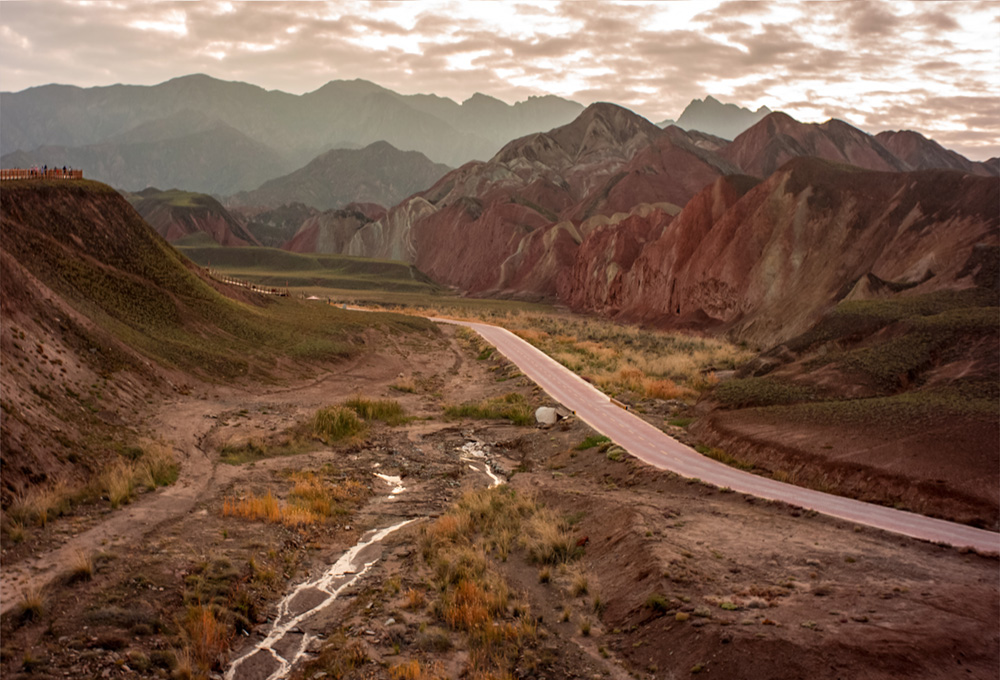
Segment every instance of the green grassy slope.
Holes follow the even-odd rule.
[[[2,214],[5,249],[28,270],[79,311],[131,347],[159,362],[209,377],[235,377],[263,367],[277,354],[314,358],[345,356],[356,351],[352,338],[371,325],[390,330],[433,332],[429,323],[406,317],[365,315],[289,300],[252,300],[253,305],[228,298],[210,286],[196,268],[147,226],[125,200],[109,187],[93,182],[5,182]]]

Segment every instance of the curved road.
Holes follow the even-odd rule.
[[[816,491],[780,482],[729,467],[694,451],[638,417],[612,404],[607,396],[548,356],[506,329],[488,324],[431,318],[437,322],[466,326],[476,331],[556,400],[573,411],[593,428],[611,439],[638,459],[657,468],[761,498],[785,502],[831,516],[924,540],[990,552],[1000,552],[1000,534],[959,524]]]

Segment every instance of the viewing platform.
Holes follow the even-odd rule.
[[[83,179],[83,170],[55,168],[47,169],[21,169],[17,168],[15,169],[0,169],[0,181],[11,180],[36,179],[59,179],[76,180]]]

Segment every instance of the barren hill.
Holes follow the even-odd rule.
[[[741,134],[728,146],[719,153],[738,166],[746,173],[762,178],[767,177],[792,158],[801,157],[812,157],[854,165],[865,169],[887,171],[901,171],[911,169],[886,149],[873,137],[835,118],[822,124],[803,124],[780,111],[769,115]]]
[[[312,309],[309,323],[304,324],[293,300],[278,301],[216,283],[151,229],[119,193],[95,181],[5,181],[0,209],[3,307],[0,329],[0,371],[4,416],[0,433],[4,462],[2,499],[5,508],[23,486],[87,480],[137,440],[140,408],[149,396],[186,390],[185,384],[202,379],[216,380],[268,375],[275,353],[321,360],[348,356],[357,351],[353,338],[368,327],[395,323],[388,318],[376,322],[330,308]],[[401,328],[429,327],[419,320],[406,320]]]
[[[215,199],[207,195],[175,190],[163,191],[153,188],[148,188],[128,198],[142,218],[170,243],[196,233],[205,232],[218,244],[228,246],[261,245],[253,234]]]
[[[394,205],[411,195],[432,185],[451,168],[433,162],[417,151],[401,151],[381,140],[359,150],[335,149],[318,156],[305,166],[287,175],[267,181],[255,190],[234,195],[227,200],[227,205],[276,207],[288,204],[299,203],[321,210],[341,209],[351,202]]]
[[[1000,173],[996,163],[982,162],[974,162],[951,150],[945,148],[933,140],[928,139],[917,132],[908,130],[879,132],[875,137],[883,146],[908,165],[912,169],[918,170],[937,169],[951,169],[978,175],[995,176]]]
[[[602,309],[636,321],[727,329],[739,338],[763,345],[772,345],[810,328],[827,309],[846,296],[858,281],[869,274],[915,293],[972,286],[976,248],[995,247],[1000,241],[1000,218],[994,209],[1000,199],[1000,188],[994,180],[945,171],[890,173],[867,171],[804,157],[791,162],[760,184],[742,194],[728,177],[705,189],[636,259],[630,273],[623,276],[619,307],[613,308],[607,300],[592,297],[585,281],[602,277],[577,273],[576,284],[563,286],[565,300],[580,309]]]
[[[666,132],[628,110],[609,104],[594,104],[570,124],[512,141],[487,163],[470,163],[448,174],[429,189],[396,206],[386,217],[362,229],[349,244],[348,254],[410,260],[434,279],[473,292],[508,290],[520,294],[554,296],[556,277],[591,226],[643,204],[659,203],[674,212],[705,184],[722,174],[737,171],[733,165],[696,146],[682,131]]]

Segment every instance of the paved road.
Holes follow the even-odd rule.
[[[611,439],[637,458],[655,467],[761,498],[781,501],[842,519],[921,539],[990,552],[1000,552],[1000,534],[782,483],[732,468],[704,456],[675,440],[638,417],[612,404],[607,396],[542,352],[505,329],[488,324],[432,319],[436,321],[466,326],[475,330],[556,400],[573,411],[593,428]]]

